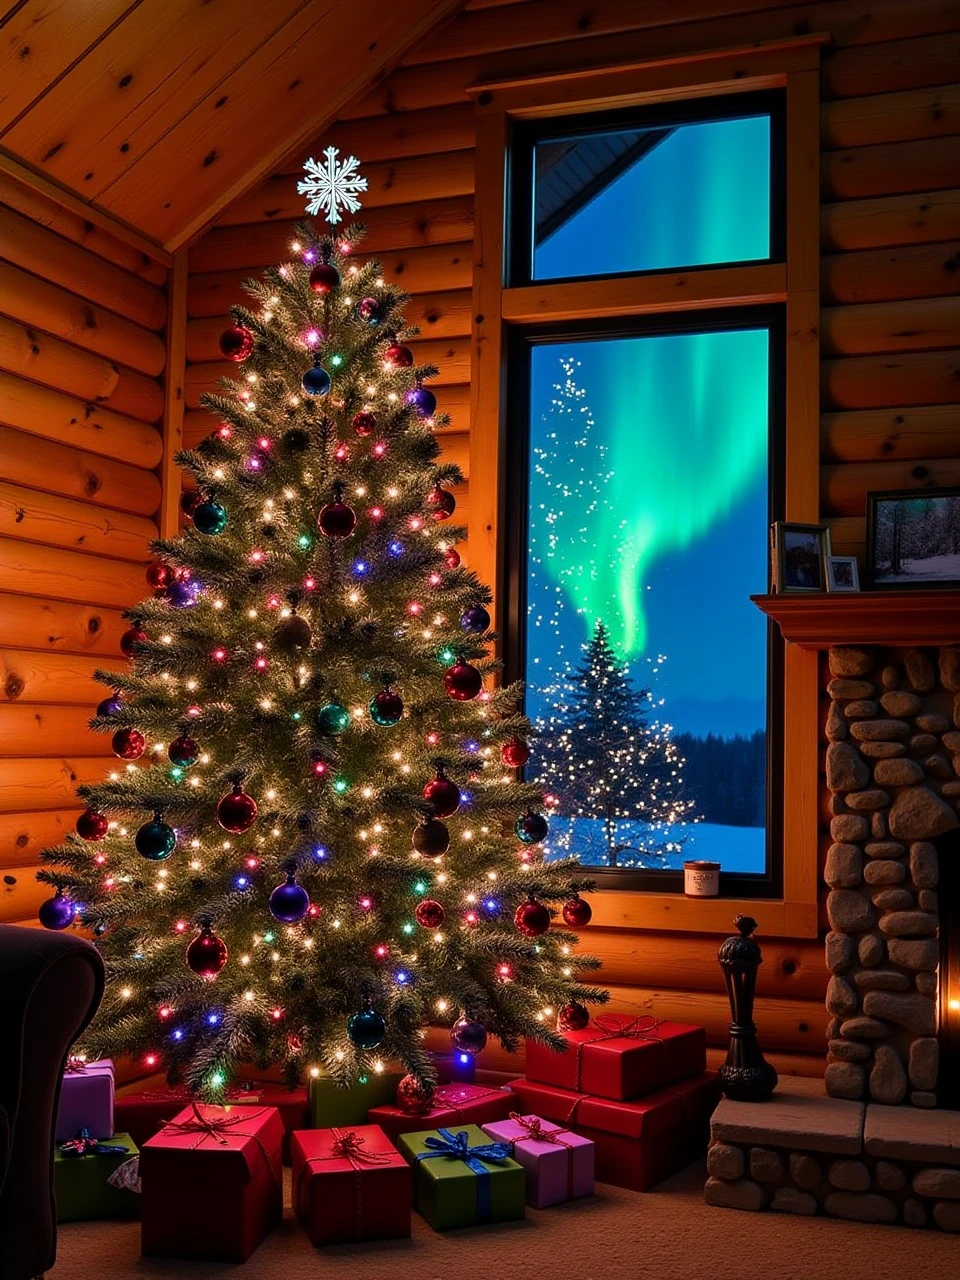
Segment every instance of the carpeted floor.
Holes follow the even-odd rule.
[[[326,1275],[342,1280],[532,1280],[542,1280],[547,1271],[562,1280],[702,1280],[835,1280],[901,1280],[908,1275],[930,1280],[956,1280],[960,1275],[960,1237],[929,1231],[714,1209],[703,1204],[704,1166],[696,1164],[644,1196],[600,1184],[595,1197],[540,1211],[528,1208],[525,1222],[436,1234],[414,1213],[412,1240],[313,1249],[290,1214],[244,1266],[141,1258],[137,1222],[70,1224],[60,1228],[58,1263],[47,1280],[218,1280],[232,1275],[240,1280],[315,1280]]]

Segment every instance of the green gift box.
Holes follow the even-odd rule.
[[[346,1088],[341,1088],[331,1076],[321,1075],[311,1079],[309,1094],[311,1128],[327,1128],[367,1124],[367,1113],[370,1108],[395,1102],[397,1086],[401,1078],[401,1073],[385,1071],[380,1073],[371,1071],[368,1076]]]
[[[128,1160],[138,1155],[138,1149],[129,1135],[121,1133],[100,1141],[101,1147],[123,1147],[123,1154],[98,1154],[94,1151],[81,1155],[64,1154],[61,1146],[54,1152],[54,1181],[58,1222],[63,1222],[140,1216],[140,1196],[133,1191],[112,1186],[108,1181],[114,1172]]]
[[[492,1142],[477,1125],[468,1125],[400,1135],[398,1140],[399,1150],[414,1167],[414,1205],[435,1230],[445,1230],[488,1222],[522,1219],[525,1213],[526,1175],[522,1166],[509,1157],[511,1145]]]

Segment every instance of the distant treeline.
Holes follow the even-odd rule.
[[[683,772],[683,796],[695,802],[697,816],[705,823],[748,827],[765,825],[766,734],[762,730],[748,737],[723,738],[712,733],[703,738],[684,733],[674,735],[673,741],[686,762]]]

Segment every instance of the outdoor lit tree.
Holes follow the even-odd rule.
[[[652,703],[649,689],[635,689],[625,664],[619,662],[602,621],[598,623],[580,661],[560,686],[547,692],[554,703],[542,726],[544,748],[536,770],[556,798],[558,812],[572,821],[556,844],[567,851],[581,851],[588,822],[601,828],[605,862],[612,866],[648,866],[663,862],[667,854],[680,851],[683,841],[672,828],[695,820],[693,802],[683,796],[683,758],[672,740],[667,726],[649,720]]]
[[[529,754],[530,724],[518,713],[519,687],[496,688],[487,588],[462,563],[456,545],[466,533],[453,523],[458,468],[438,459],[436,397],[424,384],[438,370],[416,365],[399,289],[383,282],[377,263],[355,256],[363,227],[340,227],[340,210],[356,213],[364,179],[331,148],[300,185],[330,227],[300,226],[288,261],[245,286],[253,303],[234,309],[220,346],[238,373],[206,400],[213,433],[177,460],[195,484],[183,495],[188,528],[176,539],[157,542],[147,577],[156,594],[129,612],[128,669],[98,674],[110,691],[92,720],[122,762],[103,784],[80,788],[87,807],[66,843],[46,851],[40,877],[57,891],[39,913],[45,926],[90,928],[109,972],[106,996],[83,1047],[93,1055],[132,1055],[214,1097],[238,1061],[281,1064],[290,1080],[320,1066],[344,1083],[393,1058],[424,1079],[432,1072],[421,1034],[425,1023],[446,1022],[459,1049],[478,1052],[492,1032],[510,1049],[525,1035],[558,1043],[553,1011],[606,999],[575,975],[599,967],[590,957],[569,958],[577,934],[551,926],[550,904],[566,904],[566,920],[584,923],[590,911],[576,893],[591,886],[571,863],[543,863],[540,850],[547,831],[541,788],[518,775]]]

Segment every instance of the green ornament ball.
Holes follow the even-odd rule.
[[[376,1048],[383,1040],[386,1034],[386,1025],[382,1016],[372,1008],[366,1008],[352,1015],[347,1021],[347,1035],[351,1042],[358,1048],[368,1050]]]
[[[322,707],[317,713],[316,719],[317,725],[321,732],[331,735],[338,735],[346,731],[350,724],[350,714],[346,707],[336,702],[330,702]]]

